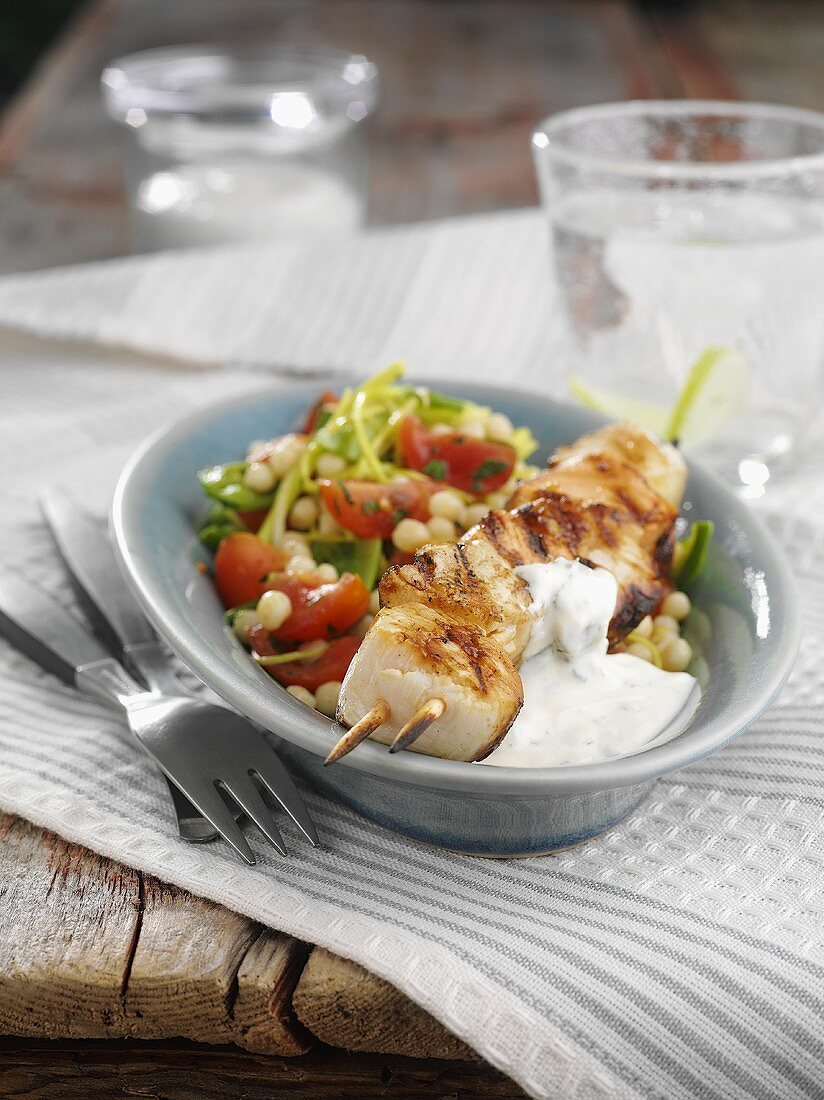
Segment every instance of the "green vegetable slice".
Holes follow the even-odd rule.
[[[712,347],[706,350],[693,365],[671,413],[666,431],[666,437],[687,447],[694,446],[717,435],[730,419],[746,402],[749,386],[749,363],[736,348]]]
[[[592,386],[576,376],[569,377],[568,386],[571,396],[584,406],[618,419],[627,419],[666,440],[675,441],[686,448],[693,447],[717,435],[730,419],[746,402],[749,386],[749,365],[745,357],[734,347],[709,347],[693,364],[671,410],[651,402],[630,398],[616,392]]]
[[[212,505],[198,533],[198,537],[201,543],[210,550],[216,550],[221,541],[233,532],[246,530],[239,517],[235,511],[216,501]]]
[[[686,538],[677,543],[673,560],[672,579],[681,587],[688,585],[699,575],[705,565],[709,546],[714,529],[713,522],[705,520],[701,520],[693,523]]]
[[[264,667],[271,667],[302,660],[309,661],[321,657],[325,652],[327,647],[324,643],[312,648],[308,647],[304,649],[266,656],[262,656],[254,653],[252,655],[258,664]]]
[[[198,480],[207,494],[213,499],[236,510],[242,511],[264,509],[273,502],[273,493],[263,494],[253,491],[243,484],[243,477],[247,467],[246,461],[213,466],[202,470],[198,474]]]
[[[378,539],[360,539],[356,540],[346,539],[312,539],[312,552],[316,561],[329,563],[335,566],[339,573],[349,572],[359,575],[370,592],[374,588],[381,573],[382,542]]]
[[[302,475],[300,465],[296,464],[289,469],[278,485],[275,495],[268,513],[258,531],[259,537],[274,544],[279,544],[285,534],[288,515],[292,505],[300,494],[302,485]]]
[[[577,376],[571,376],[568,380],[568,388],[571,396],[584,406],[618,419],[630,421],[665,439],[668,423],[668,409],[650,402],[632,399],[613,391],[597,388],[586,383]]]

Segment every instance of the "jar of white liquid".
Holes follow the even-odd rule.
[[[131,206],[134,250],[141,251],[259,240],[273,237],[341,233],[357,229],[364,221],[366,202],[366,167],[361,124],[376,106],[378,91],[377,67],[363,56],[327,49],[248,48],[230,51],[206,47],[174,47],[143,52],[114,61],[103,73],[102,86],[108,114],[122,125],[126,135],[126,181]]]

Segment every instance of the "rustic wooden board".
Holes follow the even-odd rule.
[[[298,1017],[313,1034],[328,1044],[353,1050],[374,1051],[418,1057],[477,1060],[475,1053],[422,1009],[403,996],[390,984],[369,973],[352,961],[340,958],[325,950],[316,947],[309,958],[293,996],[293,1007]]]
[[[287,936],[265,930],[246,918],[107,860],[16,818],[0,814],[0,1033],[44,1037],[129,1037],[145,1039],[179,1036],[215,1044],[233,1042],[252,1051],[292,1056],[306,1052],[313,1039],[295,1017],[291,1007],[292,994],[310,949]]]
[[[209,1048],[181,1041],[131,1044],[116,1040],[71,1042],[0,1039],[0,1095],[9,1100],[110,1100],[114,1097],[146,1097],[152,1100],[225,1100],[236,1097],[246,1100],[279,1100],[283,1097],[299,1097],[303,1100],[378,1100],[517,1100],[525,1095],[515,1083],[486,1066],[463,1062],[442,1062],[398,1057],[348,1053],[321,1046],[299,1059],[273,1059],[222,1048]]]
[[[688,19],[674,17],[659,22],[672,67],[686,95],[705,98],[732,98],[781,103],[824,110],[824,5],[818,0],[783,0],[779,4],[768,0],[716,0],[711,4],[696,5]]]
[[[141,873],[120,866],[12,816],[0,817],[0,1033],[42,1037],[128,1037],[146,1039],[180,1036],[212,1044],[232,1043],[256,1052],[299,1056],[311,1047],[314,1035],[331,1044],[351,1049],[442,1058],[473,1058],[472,1052],[393,987],[354,964],[317,949],[309,959],[310,946],[259,926],[246,918]]]

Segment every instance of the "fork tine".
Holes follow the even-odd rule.
[[[252,774],[275,799],[283,810],[306,837],[314,848],[319,846],[319,835],[303,799],[291,775],[274,752],[268,752],[258,757],[258,765],[252,765]]]
[[[250,865],[255,865],[256,861],[249,845],[217,788],[207,782],[197,781],[188,776],[182,782],[180,777],[166,773],[228,844]]]
[[[220,780],[221,785],[231,797],[246,813],[258,828],[280,854],[284,856],[288,854],[280,834],[274,823],[271,812],[251,778],[248,774],[234,773],[229,777],[225,777]]]

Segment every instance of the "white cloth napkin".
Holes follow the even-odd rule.
[[[390,980],[536,1097],[576,1100],[611,1097],[668,1100],[792,1100],[824,1095],[824,791],[824,533],[802,520],[824,496],[812,476],[775,497],[784,515],[770,519],[790,557],[802,588],[806,628],[800,660],[788,687],[767,716],[723,751],[661,781],[637,811],[609,833],[554,857],[524,861],[485,861],[427,849],[379,829],[309,791],[307,797],[326,846],[313,852],[290,833],[288,860],[251,838],[259,863],[247,870],[221,845],[191,848],[176,840],[163,783],[107,711],[52,679],[0,640],[0,805],[70,839],[346,956]],[[149,257],[0,281],[0,323],[50,336],[103,342],[206,362],[365,369],[402,354],[420,375],[483,378],[534,386],[549,385],[552,344],[543,237],[535,213],[521,212],[304,247],[290,245]],[[61,485],[102,515],[123,460],[146,432],[191,407],[269,383],[259,370],[181,370],[92,349],[6,339],[0,351],[0,507],[4,520],[0,562],[15,565],[67,607],[72,601],[36,507],[37,490]]]

